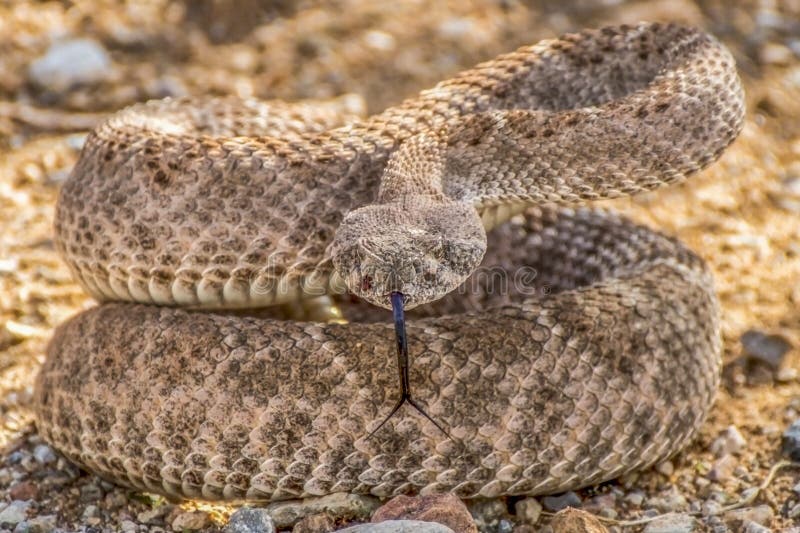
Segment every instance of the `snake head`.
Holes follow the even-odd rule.
[[[352,211],[345,216],[335,235],[331,250],[332,259],[337,272],[345,281],[351,293],[375,305],[391,310],[391,292],[400,292],[405,295],[405,309],[437,300],[459,286],[479,265],[486,249],[486,234],[477,212],[470,204],[425,196],[411,196],[392,203],[368,205]]]

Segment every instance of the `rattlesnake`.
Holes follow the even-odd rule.
[[[135,105],[111,117],[89,135],[77,166],[61,190],[56,212],[57,246],[78,280],[102,304],[75,317],[57,329],[35,389],[38,430],[55,448],[86,469],[120,484],[177,497],[276,500],[342,492],[389,495],[451,491],[463,497],[549,493],[594,484],[665,459],[687,443],[707,415],[718,384],[721,346],[719,309],[705,263],[678,242],[604,211],[577,206],[583,201],[630,194],[678,181],[714,161],[737,135],[743,123],[743,94],[732,57],[713,37],[683,26],[642,23],[571,34],[521,49],[473,68],[371,118],[339,124],[332,108],[228,98],[175,99]],[[342,295],[347,289],[362,300],[388,308],[390,291],[402,291],[412,312],[408,328],[413,394],[447,435],[414,410],[403,408],[370,438],[397,398],[394,337],[389,313]],[[313,296],[334,301],[350,321],[287,320],[270,311],[241,311]]]

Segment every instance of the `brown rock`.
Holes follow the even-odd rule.
[[[334,531],[336,528],[335,520],[327,513],[319,513],[304,518],[297,523],[292,530],[292,533],[326,533]]]
[[[449,527],[457,533],[477,533],[477,528],[467,508],[462,501],[452,494],[412,497],[400,495],[394,498],[378,509],[374,514],[371,521],[375,523],[390,520],[396,520],[400,519],[426,521],[439,523]]]
[[[551,525],[554,533],[608,533],[607,528],[601,524],[599,520],[591,514],[584,511],[573,508],[566,508],[555,515],[552,520]]]
[[[172,520],[171,525],[174,530],[179,531],[187,530],[192,531],[197,531],[209,527],[212,523],[207,513],[200,511],[190,511],[188,512],[181,512]]]
[[[12,500],[35,500],[39,494],[38,488],[35,484],[29,481],[25,481],[17,483],[10,487],[9,494]]]

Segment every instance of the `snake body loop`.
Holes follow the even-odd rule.
[[[43,438],[82,467],[121,484],[171,496],[223,500],[277,500],[342,492],[380,495],[451,491],[463,497],[552,493],[597,483],[663,460],[688,443],[708,413],[718,384],[721,346],[719,310],[707,266],[681,243],[606,212],[578,207],[581,202],[636,193],[681,180],[715,160],[741,130],[744,110],[742,89],[730,54],[713,37],[676,25],[643,24],[586,31],[533,45],[480,65],[369,119],[342,118],[329,107],[233,99],[186,99],[151,102],[122,110],[90,134],[78,163],[62,190],[56,212],[57,247],[78,279],[101,304],[76,316],[57,329],[35,389],[37,424]],[[412,409],[402,408],[368,440],[397,399],[394,335],[389,313],[341,297],[346,290],[381,306],[399,286],[412,297],[407,334],[413,362],[409,376],[415,399],[449,432],[449,438]],[[349,322],[287,321],[268,310],[250,314],[240,311],[323,296],[337,301]]]

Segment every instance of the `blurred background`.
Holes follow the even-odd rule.
[[[660,0],[396,1],[368,0],[308,1],[206,0],[188,1],[0,1],[0,451],[0,525],[60,525],[67,531],[97,528],[168,531],[179,520],[213,530],[225,521],[230,509],[173,505],[121,490],[77,471],[37,440],[29,411],[33,381],[54,326],[90,304],[54,251],[51,224],[58,189],[75,161],[86,131],[109,113],[134,102],[171,96],[221,94],[292,100],[354,94],[352,101],[366,113],[375,113],[470,66],[526,44],[582,28],[644,20],[677,21],[701,27],[718,36],[734,53],[747,91],[748,113],[744,131],[718,164],[681,186],[603,205],[679,237],[711,263],[723,307],[725,344],[724,384],[714,414],[695,444],[671,462],[612,487],[580,494],[584,507],[613,516],[638,516],[641,512],[717,508],[756,486],[781,455],[782,435],[800,415],[800,310],[800,0]],[[747,520],[780,530],[800,518],[800,488],[797,476],[781,475],[753,505]],[[739,531],[745,520],[707,517],[706,525]]]

